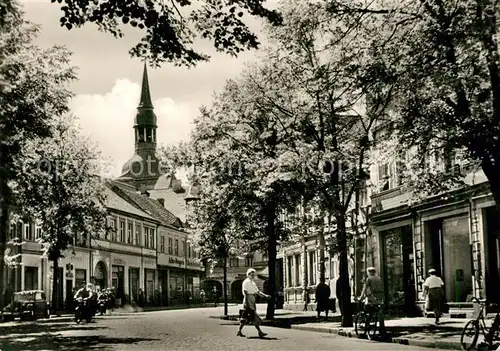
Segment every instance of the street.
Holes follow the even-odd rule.
[[[415,347],[365,341],[321,333],[265,327],[262,328],[269,335],[264,339],[258,339],[256,329],[251,326],[244,328],[245,338],[236,336],[237,322],[208,318],[222,313],[222,308],[210,308],[134,313],[123,315],[98,316],[95,323],[78,325],[67,319],[55,318],[49,321],[27,322],[15,322],[0,324],[0,343],[3,351],[18,350],[83,350],[87,349],[110,350],[262,350],[399,350],[413,351],[427,349]],[[238,308],[233,306],[229,312],[233,312]]]

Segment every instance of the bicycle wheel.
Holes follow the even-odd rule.
[[[357,313],[355,317],[354,323],[356,336],[358,337],[362,337],[366,335],[366,314],[362,311],[358,313]]]
[[[376,336],[378,328],[378,315],[375,313],[371,313],[368,317],[366,324],[367,336],[369,340],[373,340]]]
[[[477,321],[475,320],[470,320],[465,326],[462,331],[460,344],[461,343],[462,350],[468,351],[473,349],[476,345],[479,335],[479,325]]]

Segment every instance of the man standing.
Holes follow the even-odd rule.
[[[367,270],[368,276],[365,283],[360,299],[362,300],[366,298],[366,306],[370,311],[376,311],[378,316],[380,336],[384,336],[386,333],[383,310],[384,299],[385,297],[383,284],[382,279],[378,276],[375,268],[370,266]]]
[[[216,286],[214,286],[212,292],[214,303],[214,307],[217,307],[219,303],[219,295],[218,290]]]
[[[328,319],[329,307],[330,292],[330,288],[329,286],[325,284],[325,279],[326,278],[322,277],[320,279],[320,283],[317,285],[315,294],[317,306],[316,310],[317,312],[317,318],[319,319],[322,311],[325,311],[326,315],[327,320]]]

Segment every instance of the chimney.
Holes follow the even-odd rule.
[[[182,180],[174,179],[172,179],[172,188],[175,193],[182,193],[186,191],[182,188]]]
[[[140,193],[142,195],[149,197],[149,192],[147,190],[146,185],[142,184],[139,185],[139,189],[138,193]]]
[[[165,204],[165,199],[161,198],[158,198],[157,200],[164,208]]]

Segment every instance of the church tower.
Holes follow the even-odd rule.
[[[130,160],[125,163],[122,169],[122,174],[117,180],[131,184],[138,190],[143,191],[152,189],[157,180],[160,175],[160,167],[159,162],[156,156],[157,132],[157,118],[154,112],[150,91],[146,64],[144,64],[144,68],[142,80],[140,100],[134,122],[135,150],[134,154]]]

